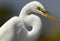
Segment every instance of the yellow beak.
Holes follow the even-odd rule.
[[[49,19],[56,23],[58,23],[58,22],[54,17],[49,15],[48,12],[44,12],[44,16],[48,17]]]

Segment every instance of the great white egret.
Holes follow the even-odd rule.
[[[24,33],[24,35],[23,36],[24,36],[21,41],[35,41],[39,36],[41,34],[41,28],[43,26],[40,17],[38,16],[38,14],[43,15],[45,17],[49,18],[51,20],[55,22],[57,22],[57,20],[53,16],[51,16],[48,13],[40,2],[37,1],[33,1],[25,5],[21,11],[20,15],[19,15],[19,18],[24,21],[23,21],[26,27],[28,26],[28,27],[32,27],[32,30],[31,31],[29,31],[26,29],[26,30],[24,30],[23,32],[26,32],[26,33]],[[35,15],[35,13],[38,13]],[[33,14],[32,12],[34,12]],[[27,31],[26,31],[27,30]],[[24,35],[25,35],[25,36]]]
[[[53,17],[49,15],[41,3],[37,1],[33,1],[29,3],[24,6],[20,13],[19,17],[14,17],[8,21],[2,26],[1,25],[0,32],[0,41],[36,41],[36,40],[39,36],[41,33],[41,27],[43,26],[41,20],[39,16],[37,14],[38,14],[48,18],[55,22],[57,22],[57,20]],[[27,29],[27,28],[31,28],[32,29]],[[38,13],[35,15],[34,13]],[[33,12],[34,12],[33,14],[32,12]],[[21,24],[20,25],[20,23],[21,23]]]
[[[4,25],[1,26],[1,28],[0,28],[0,41],[14,41],[16,36],[16,30],[17,30],[16,27],[18,28],[18,27],[20,27],[20,26],[17,27],[18,24],[19,24],[19,20],[18,17],[14,17],[7,21]],[[16,26],[15,26],[16,25]]]

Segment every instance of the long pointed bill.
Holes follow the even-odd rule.
[[[58,23],[58,22],[54,17],[49,15],[48,12],[45,12],[44,15],[45,16],[47,17],[54,22]]]

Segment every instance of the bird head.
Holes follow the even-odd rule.
[[[29,3],[30,5],[29,4],[30,8],[31,10],[32,8],[32,11],[41,15],[48,18],[54,22],[58,23],[56,22],[59,22],[51,15],[49,15],[49,14],[41,3],[37,1],[33,1]]]

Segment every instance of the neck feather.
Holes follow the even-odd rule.
[[[27,17],[25,16],[29,15],[30,11],[31,13],[32,11],[29,6],[24,6],[20,13],[19,17],[22,18]]]

